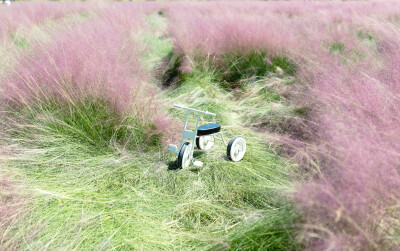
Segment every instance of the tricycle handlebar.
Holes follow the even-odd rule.
[[[196,112],[202,113],[206,115],[215,116],[217,115],[214,113],[213,113],[206,111],[201,111],[196,109],[190,108],[185,107],[181,105],[174,104],[173,107],[181,109],[184,109]]]

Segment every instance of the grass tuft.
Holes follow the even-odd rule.
[[[254,50],[246,53],[236,52],[226,53],[220,56],[221,59],[209,60],[212,68],[215,68],[215,75],[216,81],[220,82],[223,87],[228,89],[245,88],[247,83],[260,80],[267,77],[271,73],[277,73],[280,75],[285,74],[290,75],[294,75],[296,70],[296,65],[288,58],[279,56],[269,57],[265,51],[258,51]]]
[[[156,127],[152,124],[145,124],[139,120],[132,116],[120,114],[119,112],[115,111],[110,103],[98,98],[91,98],[89,97],[81,101],[71,102],[66,103],[55,99],[48,99],[44,102],[37,103],[17,112],[25,119],[27,124],[35,125],[35,130],[43,134],[49,134],[66,141],[84,145],[91,153],[102,154],[112,151],[115,147],[127,150],[137,150],[146,151],[150,149],[159,149],[161,146],[161,134],[155,132]],[[32,127],[27,127],[22,129],[12,130],[13,137],[31,138]]]
[[[165,58],[166,66],[162,73],[161,78],[162,86],[170,86],[180,81],[181,72],[180,71],[181,64],[182,60],[182,56],[174,54],[175,53],[171,50]]]
[[[329,48],[329,52],[334,53],[332,52],[336,52],[343,53],[345,49],[345,45],[344,44],[339,42],[335,42],[334,44],[333,42]]]

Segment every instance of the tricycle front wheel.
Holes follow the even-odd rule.
[[[180,150],[178,155],[177,164],[178,168],[183,169],[187,168],[190,164],[191,161],[193,157],[192,149],[192,145],[188,142],[185,142],[182,146]]]

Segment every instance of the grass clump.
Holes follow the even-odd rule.
[[[329,52],[332,53],[336,52],[343,53],[345,49],[345,45],[344,44],[339,42],[334,42],[336,43],[332,43],[329,48]]]
[[[29,44],[27,40],[23,37],[17,34],[14,35],[13,34],[11,38],[14,45],[19,48],[24,48],[28,46]]]
[[[177,55],[171,50],[165,58],[165,68],[162,70],[161,79],[162,86],[170,86],[180,81],[181,73],[179,68],[180,68],[182,60],[182,56],[178,55]]]
[[[299,139],[305,139],[311,137],[310,133],[305,123],[309,118],[311,111],[307,106],[294,105],[290,101],[287,92],[293,89],[296,80],[292,77],[284,77],[282,78],[274,77],[251,82],[240,95],[235,96],[236,105],[238,106],[239,118],[243,124],[257,130],[281,134],[289,135]]]
[[[363,40],[374,41],[376,39],[375,35],[367,31],[360,30],[358,31],[357,32],[357,37],[359,40]]]
[[[51,134],[58,138],[62,138],[68,142],[74,142],[84,145],[94,153],[100,154],[105,152],[109,152],[116,148],[122,148],[128,150],[140,150],[158,149],[161,145],[161,137],[160,133],[155,133],[156,126],[152,124],[147,124],[130,115],[123,115],[113,109],[110,103],[98,98],[88,98],[74,102],[63,102],[49,99],[45,102],[34,104],[25,109],[17,111],[27,120],[26,123],[35,125],[35,128],[29,127],[22,130],[14,131],[15,136],[30,137],[33,129],[40,133]]]
[[[213,79],[213,81],[218,83],[225,89],[244,89],[248,83],[266,78],[269,74],[274,73],[280,75],[284,74],[291,76],[295,74],[296,70],[296,65],[293,61],[286,57],[281,56],[277,56],[269,58],[266,52],[253,50],[245,53],[237,52],[227,53],[217,56],[211,56],[205,57],[201,55],[197,55],[190,59],[192,65],[189,72],[182,72],[181,69],[184,56],[176,54],[172,50],[165,58],[165,67],[163,71],[162,78],[163,86],[169,86],[173,83],[186,82],[185,78],[198,74],[209,74]]]
[[[296,66],[291,60],[285,57],[275,56],[277,57],[268,58],[266,51],[251,51],[244,54],[237,52],[221,55],[221,65],[217,65],[217,78],[225,88],[241,88],[244,82],[255,81],[259,80],[268,76],[269,73],[277,73],[279,70],[292,76],[295,72]]]
[[[294,250],[298,250],[302,249],[302,245],[297,243],[293,243],[290,237],[286,235],[281,234],[288,231],[287,226],[285,226],[284,221],[291,218],[296,219],[299,217],[293,213],[293,208],[287,207],[282,210],[282,213],[285,212],[287,218],[282,219],[275,214],[271,214],[267,217],[251,226],[247,229],[243,229],[244,233],[237,234],[232,236],[233,240],[230,247],[231,250]],[[270,228],[267,226],[283,226],[280,228]],[[260,245],[255,249],[254,248],[254,243],[259,243]]]

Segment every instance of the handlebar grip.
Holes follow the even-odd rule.
[[[186,108],[180,105],[174,104],[173,107],[183,109]]]

